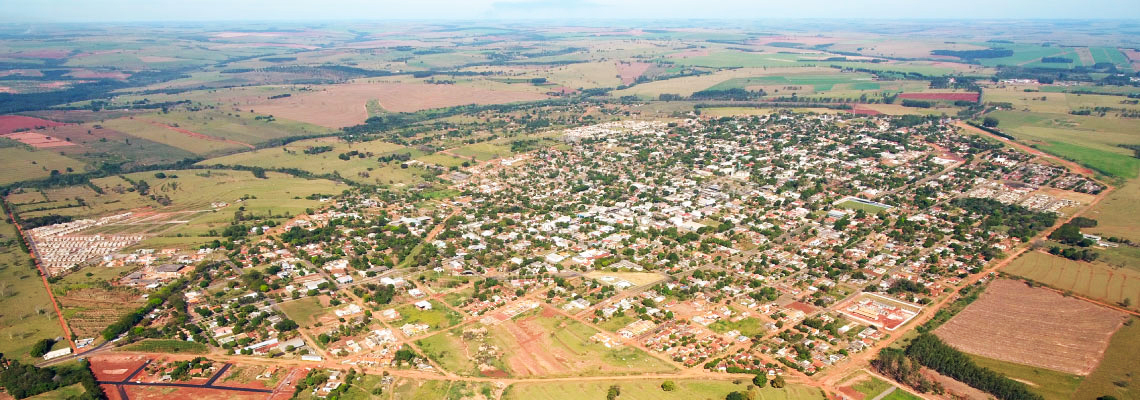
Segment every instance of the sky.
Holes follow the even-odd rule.
[[[962,0],[938,1],[916,0],[574,0],[198,0],[0,0],[0,23],[98,22],[249,21],[402,20],[514,20],[537,19],[567,20],[672,19],[793,19],[812,18],[845,19],[1140,19],[1140,6],[1136,0]]]

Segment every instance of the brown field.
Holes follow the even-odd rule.
[[[252,108],[257,112],[333,128],[338,128],[363,123],[369,116],[365,105],[371,100],[377,100],[384,110],[392,112],[408,112],[469,104],[495,104],[546,99],[547,95],[536,93],[488,90],[459,85],[445,85],[390,83],[351,83],[339,85],[326,86],[320,91],[267,101]]]
[[[518,321],[505,323],[503,326],[518,349],[512,356],[505,360],[509,369],[517,375],[526,376],[539,376],[564,374],[575,369],[570,364],[567,355],[554,351],[550,341],[549,333],[534,321],[534,316]]]
[[[938,100],[957,101],[961,100],[968,101],[977,102],[980,94],[973,92],[964,93],[966,92],[926,92],[924,93],[905,93],[899,94],[899,98],[906,99],[931,100]]]
[[[36,129],[39,127],[47,127],[65,125],[58,122],[31,117],[15,115],[0,116],[0,134],[6,134],[18,129]]]
[[[620,61],[616,64],[622,83],[627,85],[635,82],[637,78],[644,74],[652,65],[652,64],[640,62],[622,62]]]
[[[110,291],[97,288],[72,289],[64,295],[57,297],[71,330],[80,338],[97,337],[105,327],[115,322],[123,315],[133,310],[142,304],[141,297],[126,290],[116,290]]]
[[[52,136],[48,136],[40,133],[32,132],[18,132],[0,135],[0,137],[4,137],[9,139],[18,141],[24,144],[37,148],[52,148],[59,147],[72,146],[75,144]]]
[[[1051,290],[1031,287],[1021,281],[1009,280],[995,280],[981,297],[934,332],[949,344],[965,352],[991,358],[1086,376],[1096,367],[1108,345],[1110,337],[1124,322],[1124,314],[1077,299],[1067,298]]]

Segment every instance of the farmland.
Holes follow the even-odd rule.
[[[271,100],[251,106],[256,112],[332,128],[339,128],[363,123],[369,116],[365,106],[371,100],[376,100],[381,108],[390,112],[407,112],[469,104],[493,104],[544,99],[546,95],[521,91],[493,91],[457,85],[444,85],[389,83],[354,83],[314,89],[311,93],[300,94],[279,100]]]
[[[1135,361],[1134,355],[1140,350],[1140,325],[1135,318],[1131,318],[1112,338],[1103,360],[1097,368],[1080,383],[1074,398],[1091,398],[1106,395],[1113,395],[1120,399],[1137,398],[1140,391],[1136,377],[1140,372],[1140,368]]]
[[[0,340],[0,353],[21,360],[29,359],[29,350],[34,343],[42,339],[62,336],[62,329],[40,278],[30,258],[12,240],[18,240],[14,226],[5,222],[0,222]]]
[[[0,186],[24,180],[45,178],[54,174],[66,173],[72,171],[83,171],[84,167],[82,163],[61,155],[57,152],[49,150],[34,150],[22,145],[3,146],[11,143],[4,139],[0,139],[0,159],[4,160],[3,169],[0,173]]]
[[[1108,339],[1124,320],[1119,312],[1099,307],[1076,299],[1068,299],[1050,290],[1030,287],[1019,281],[999,280],[991,283],[980,298],[936,331],[947,343],[968,353],[1080,375],[1087,375],[1095,368],[1108,345]],[[1008,327],[1018,327],[1011,332]]]
[[[406,168],[398,162],[381,163],[375,159],[381,155],[402,154],[418,155],[422,153],[417,150],[390,143],[375,141],[356,143],[345,142],[331,139],[315,139],[291,143],[282,147],[268,148],[200,161],[199,165],[215,165],[257,167],[269,169],[299,169],[319,176],[336,174],[343,178],[361,183],[378,185],[409,184],[418,182],[429,172],[421,167],[411,166]],[[313,148],[320,148],[324,146],[332,146],[329,150],[314,154]],[[339,155],[354,151],[359,153],[344,160]]]
[[[1137,299],[1140,299],[1140,273],[1133,269],[1116,268],[1098,261],[1089,263],[1074,261],[1040,252],[1030,250],[1002,270],[1010,274],[1030,279],[1060,290],[1070,291],[1075,294],[1116,304],[1122,303],[1128,298],[1133,308],[1137,307]]]

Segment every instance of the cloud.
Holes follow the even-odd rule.
[[[606,6],[587,0],[518,0],[514,1],[498,1],[492,4],[488,13],[490,17],[499,18],[576,18],[594,16]]]

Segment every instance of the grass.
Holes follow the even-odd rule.
[[[1130,179],[1135,178],[1140,170],[1140,159],[1127,155],[1100,150],[1075,144],[1059,142],[1052,142],[1045,146],[1037,146],[1042,150],[1066,159],[1074,161],[1107,176]]]
[[[414,157],[423,154],[417,150],[386,142],[374,141],[359,143],[349,143],[325,139],[315,139],[295,142],[285,146],[268,148],[200,161],[199,165],[235,165],[268,168],[293,168],[309,172],[315,175],[338,175],[344,179],[364,184],[384,185],[389,184],[409,184],[422,181],[429,171],[419,167],[402,168],[400,162],[380,163],[377,159],[380,155],[396,153],[409,153]],[[353,150],[363,153],[370,153],[374,155],[364,158],[352,157],[348,160],[339,159],[339,155]],[[332,146],[333,150],[317,154],[306,154],[304,150],[318,146]]]
[[[1100,202],[1086,212],[1084,216],[1098,220],[1098,226],[1088,229],[1084,231],[1109,237],[1114,236],[1128,238],[1136,242],[1140,242],[1140,217],[1140,213],[1136,213],[1136,204],[1140,204],[1140,180],[1130,180],[1110,193]]]
[[[560,400],[598,399],[605,398],[607,390],[614,385],[620,386],[621,400],[668,400],[672,399],[701,400],[720,400],[733,391],[746,391],[750,382],[735,384],[728,381],[696,380],[674,380],[678,388],[670,392],[663,391],[660,386],[664,380],[637,380],[635,381],[592,381],[545,383],[517,383],[510,386],[503,395],[503,399],[510,400],[535,399]],[[783,389],[767,387],[758,390],[756,398],[766,400],[795,400],[824,399],[823,395],[815,388],[790,384]]]
[[[869,81],[873,78],[869,74],[857,73],[836,73],[832,74],[812,74],[768,76],[749,78],[736,78],[725,81],[712,86],[708,90],[746,89],[751,86],[780,85],[810,86],[817,92],[832,90],[836,84],[848,84],[871,83],[861,81]],[[874,84],[876,90],[879,84]]]
[[[885,210],[887,209],[882,207],[855,201],[849,200],[844,202],[843,202],[836,205],[837,207],[854,210],[862,210],[870,214],[876,214],[881,211]]]
[[[66,174],[69,167],[76,172],[82,172],[84,168],[82,163],[62,155],[58,151],[42,150],[32,150],[27,147],[21,145],[10,147],[0,147],[0,186],[16,182],[49,177],[53,170]]]
[[[1026,382],[1031,391],[1040,394],[1048,400],[1057,399],[1057,400],[1074,398],[1073,395],[1082,381],[1082,377],[1061,372],[973,355],[969,357],[979,366],[993,370],[1013,379]]]
[[[0,350],[5,356],[23,361],[34,360],[29,354],[32,345],[41,339],[63,336],[63,332],[41,279],[31,263],[31,259],[14,244],[0,246]],[[17,237],[15,227],[0,220],[0,243]]]
[[[1115,268],[1107,264],[1098,261],[1090,263],[1074,261],[1037,251],[1028,251],[1005,267],[1003,272],[1026,278],[1062,290],[1070,291],[1079,295],[1118,304],[1127,298],[1132,304],[1131,308],[1137,309],[1137,304],[1140,299],[1140,272],[1130,269]]]
[[[1109,346],[1101,362],[1094,371],[1082,381],[1073,398],[1093,398],[1105,395],[1112,395],[1119,399],[1133,399],[1140,398],[1140,387],[1134,387],[1136,376],[1140,375],[1140,364],[1136,363],[1135,355],[1140,351],[1140,325],[1134,317],[1112,336]]]
[[[122,347],[125,350],[131,351],[148,352],[173,353],[180,354],[205,354],[209,352],[209,348],[204,344],[190,341],[176,340],[148,339]]]
[[[765,332],[762,322],[758,318],[749,317],[733,322],[723,319],[717,321],[709,325],[710,329],[718,333],[725,333],[732,330],[735,330],[748,337],[753,337]]]
[[[77,398],[85,393],[85,390],[80,382],[75,384],[59,388],[55,390],[39,394],[35,396],[29,397],[26,399],[39,400],[65,400],[73,398]]]
[[[321,304],[318,297],[307,297],[296,300],[279,303],[281,310],[291,319],[303,326],[309,326],[316,322],[316,317],[325,312],[325,308]]]
[[[599,361],[610,367],[623,373],[644,372],[673,372],[675,368],[639,349],[628,347],[617,349],[607,348],[603,345],[592,341],[590,337],[598,332],[593,328],[562,316],[538,318],[533,321],[543,326],[545,331],[550,333],[553,348],[559,349],[566,354],[574,355],[583,360]],[[588,374],[599,370],[580,368],[576,375]]]
[[[444,329],[461,322],[462,318],[458,313],[447,308],[442,304],[434,300],[429,300],[432,304],[432,310],[422,310],[411,304],[407,304],[397,308],[402,318],[392,324],[398,327],[410,323],[421,323],[429,325],[432,330]]]

